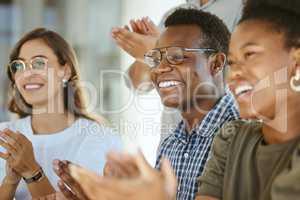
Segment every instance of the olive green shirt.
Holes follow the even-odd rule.
[[[209,196],[224,200],[300,200],[300,137],[288,142],[281,144],[274,144],[268,145],[264,144],[262,133],[262,123],[238,120],[227,124],[223,127],[215,137],[210,159],[207,163],[204,171],[198,182],[199,188],[199,195],[204,196]]]

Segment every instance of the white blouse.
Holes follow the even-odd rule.
[[[11,129],[13,131],[18,131],[26,136],[32,143],[36,160],[42,168],[54,188],[58,189],[57,184],[58,178],[52,168],[52,162],[54,159],[67,160],[76,163],[100,174],[102,173],[105,163],[105,159],[106,153],[110,150],[121,150],[122,144],[119,134],[113,132],[112,129],[105,127],[93,121],[82,118],[76,120],[71,126],[60,132],[54,134],[44,135],[34,135],[31,126],[31,117],[27,117],[25,118],[16,120],[16,121],[0,123],[0,130],[7,128]],[[22,179],[17,189],[16,196],[16,200],[30,200],[31,196],[24,181]],[[5,161],[0,158],[0,181],[2,182],[5,175]],[[5,153],[5,151],[0,145],[0,151]]]

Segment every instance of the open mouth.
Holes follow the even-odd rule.
[[[250,94],[253,89],[254,89],[253,86],[249,85],[242,85],[237,87],[236,87],[234,91],[236,96],[239,97],[246,94]]]
[[[159,81],[158,87],[161,88],[168,88],[175,87],[182,84],[182,82],[176,81],[161,81],[160,83]]]
[[[41,89],[44,85],[45,84],[35,83],[31,83],[29,84],[25,84],[24,86],[24,90],[29,91],[33,91]]]

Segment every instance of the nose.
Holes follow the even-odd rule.
[[[230,83],[240,78],[241,78],[242,74],[243,74],[243,70],[242,65],[238,64],[234,64],[236,65],[228,66],[227,77],[227,82]]]
[[[172,71],[173,70],[172,66],[168,63],[165,57],[163,57],[163,58],[159,65],[153,69],[153,72],[157,74],[160,74]]]

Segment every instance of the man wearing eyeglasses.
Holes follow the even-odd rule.
[[[160,162],[162,158],[166,158],[170,160],[171,164],[175,171],[178,183],[177,194],[177,199],[188,200],[193,200],[197,191],[197,179],[201,174],[209,154],[210,148],[216,131],[226,122],[239,118],[238,110],[235,105],[234,98],[231,93],[227,88],[224,80],[226,60],[230,33],[224,23],[216,16],[206,12],[193,9],[179,9],[167,18],[165,23],[166,29],[159,38],[156,44],[156,47],[145,54],[145,61],[151,68],[151,78],[161,98],[162,102],[165,106],[171,107],[179,110],[183,119],[177,126],[173,134],[164,139],[158,151],[158,155],[156,164],[156,168],[160,168]]]
[[[186,3],[178,6],[166,12],[158,27],[147,17],[137,20],[131,20],[130,24],[132,31],[129,30],[129,27],[125,28],[114,28],[112,32],[112,36],[119,47],[120,47],[136,59],[136,61],[129,67],[128,74],[133,87],[136,91],[144,93],[152,90],[153,86],[150,79],[150,69],[147,64],[144,63],[143,56],[148,50],[153,48],[159,35],[164,29],[164,23],[168,17],[178,8],[193,8],[213,13],[222,19],[231,32],[239,19],[242,8],[242,4],[244,0],[186,0]],[[166,137],[173,132],[176,127],[176,124],[182,119],[180,113],[173,109],[165,106],[161,118],[161,143],[165,137]]]

